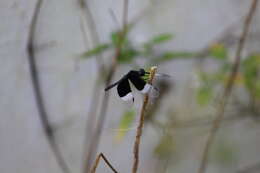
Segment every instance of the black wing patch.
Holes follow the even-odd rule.
[[[127,78],[123,79],[122,79],[117,86],[117,90],[118,94],[122,100],[126,101],[133,100],[134,102],[134,98],[132,94],[129,82]]]
[[[128,73],[128,77],[129,79],[137,89],[141,91],[142,90],[143,90],[146,84],[146,82],[141,78],[140,74],[136,71],[131,71]]]
[[[140,74],[136,71],[131,71],[128,73],[128,77],[129,79],[133,84],[141,93],[145,94],[149,92],[152,87],[151,85],[147,83],[142,79]]]

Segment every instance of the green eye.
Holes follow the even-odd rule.
[[[142,79],[147,82],[149,78],[149,74],[144,74],[146,75],[142,76]]]

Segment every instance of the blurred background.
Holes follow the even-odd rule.
[[[135,99],[134,105],[129,105],[120,100],[115,88],[106,93],[103,88],[119,79],[131,69],[148,68],[154,65],[158,66],[158,73],[166,73],[172,77],[155,78],[154,84],[159,90],[159,96],[151,92],[140,148],[140,160],[138,172],[143,173],[182,173],[197,172],[212,122],[217,115],[220,99],[230,74],[246,17],[253,1],[249,0],[136,0],[58,0],[54,1],[34,0],[0,0],[0,54],[1,58],[0,79],[0,173],[86,173],[98,153],[102,152],[119,172],[131,172],[133,160],[133,148],[143,97],[137,90],[132,87]],[[253,15],[246,41],[242,51],[239,71],[234,81],[234,86],[226,107],[224,117],[210,150],[206,172],[214,173],[225,172],[256,173],[260,172],[260,129],[259,124],[260,108],[260,12],[258,2],[258,10]],[[101,160],[96,172],[112,172]]]

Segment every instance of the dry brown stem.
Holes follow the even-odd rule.
[[[132,169],[132,173],[136,173],[138,169],[139,159],[139,150],[141,138],[143,126],[144,126],[145,113],[146,109],[149,99],[149,97],[147,93],[144,97],[144,99],[140,115],[139,124],[137,128],[136,136],[134,146],[134,152],[133,150],[134,156],[134,161]],[[157,68],[156,66],[152,67],[151,67],[150,71],[150,75],[148,81],[149,84],[152,84],[153,79],[156,72]]]
[[[205,172],[208,161],[208,157],[210,148],[213,142],[216,135],[216,133],[219,128],[224,115],[226,106],[230,95],[233,88],[234,81],[238,72],[240,63],[241,55],[242,50],[243,50],[246,38],[249,31],[249,27],[253,16],[256,9],[258,0],[253,0],[248,14],[246,17],[243,28],[243,31],[239,40],[238,46],[235,57],[235,61],[232,68],[227,84],[225,88],[218,107],[216,115],[216,119],[214,121],[209,133],[204,150],[203,149],[203,154],[198,173],[203,173]]]

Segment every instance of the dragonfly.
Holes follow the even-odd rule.
[[[134,96],[133,96],[129,81],[134,85],[136,89],[140,91],[143,94],[147,94],[153,87],[155,90],[159,90],[158,89],[145,81],[142,77],[143,77],[148,74],[149,75],[150,73],[141,68],[137,71],[135,70],[131,70],[121,78],[121,79],[114,83],[110,85],[105,88],[105,91],[107,91],[116,86],[117,86],[117,91],[120,98],[124,101],[131,101],[131,99],[134,103]],[[169,75],[165,74],[156,74],[156,76],[164,76],[169,77]]]

